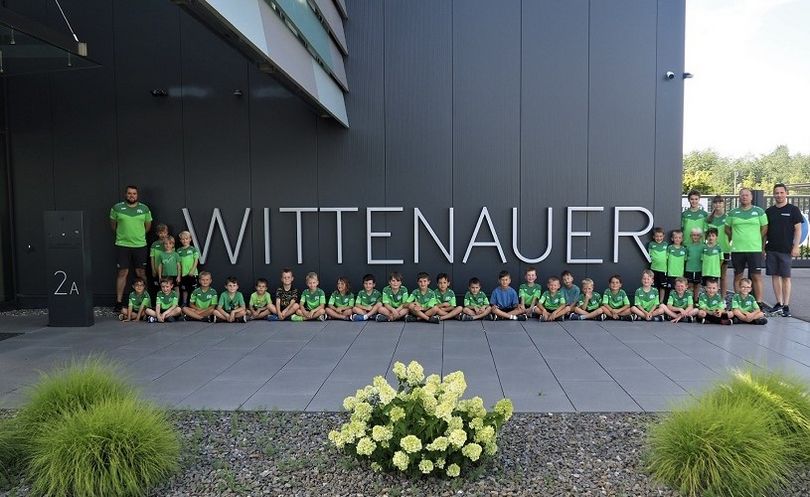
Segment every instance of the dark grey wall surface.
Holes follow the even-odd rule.
[[[684,0],[504,0],[494,5],[486,0],[351,1],[345,27],[350,54],[347,59],[349,130],[319,116],[183,9],[166,0],[62,0],[72,24],[101,68],[7,79],[17,295],[22,303],[44,303],[45,281],[42,211],[49,209],[86,210],[92,230],[93,276],[98,301],[109,301],[113,291],[114,255],[107,216],[126,184],[138,184],[157,221],[168,222],[174,234],[185,228],[181,208],[189,208],[200,242],[205,239],[213,208],[220,208],[233,245],[246,208],[253,209],[237,265],[231,265],[218,229],[214,234],[206,266],[220,287],[225,276],[236,275],[248,291],[255,277],[267,276],[275,287],[280,267],[293,266],[300,285],[307,270],[319,271],[324,289],[331,292],[336,276],[348,274],[357,287],[364,272],[375,272],[381,288],[387,271],[400,270],[411,288],[418,270],[450,272],[457,292],[462,293],[469,277],[479,276],[490,290],[502,268],[511,271],[517,285],[525,267],[512,251],[512,207],[519,208],[519,251],[535,259],[546,249],[546,207],[554,207],[551,255],[538,265],[541,279],[565,269],[566,206],[605,206],[605,212],[576,216],[575,230],[591,230],[593,237],[574,241],[573,256],[605,259],[604,264],[570,266],[578,280],[588,275],[602,288],[608,275],[619,271],[635,289],[644,258],[630,238],[620,241],[620,263],[612,263],[613,206],[644,206],[654,213],[657,226],[673,227],[678,223],[682,128],[683,80],[666,81],[665,71],[683,72]],[[295,215],[278,213],[278,207],[360,207],[360,212],[343,214],[343,265],[336,264],[335,214],[303,214],[303,265],[296,265]],[[413,207],[419,207],[443,242],[448,244],[448,207],[455,207],[455,262],[450,264],[425,230],[420,228],[420,263],[413,263]],[[474,248],[466,264],[461,263],[482,206],[488,208],[508,262],[503,265],[495,247]],[[366,266],[366,207],[403,206],[404,212],[375,214],[373,230],[393,232],[391,238],[372,242],[376,259],[405,259],[402,266]],[[5,6],[63,31],[55,5],[45,0],[5,0]],[[271,209],[271,264],[264,264],[264,207]],[[645,218],[627,214],[622,229],[641,229]],[[154,98],[151,89],[167,89],[168,98]],[[485,223],[478,240],[491,239]]]

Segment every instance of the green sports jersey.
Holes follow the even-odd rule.
[[[619,289],[615,294],[608,289],[603,293],[602,302],[603,305],[607,305],[615,310],[624,306],[631,305],[628,297],[623,289]]]
[[[484,307],[489,305],[489,300],[487,296],[484,292],[480,291],[476,294],[473,294],[469,291],[465,293],[464,300],[464,307],[475,308],[479,308]]]
[[[181,247],[176,250],[179,257],[181,265],[181,276],[197,276],[197,269],[194,265],[195,261],[199,261],[200,254],[199,250],[193,246]],[[192,271],[192,266],[195,269]]]
[[[642,288],[637,289],[634,296],[634,305],[640,308],[646,312],[650,312],[658,306],[659,302],[659,297],[658,290],[652,286],[647,292]]]
[[[240,291],[235,292],[231,297],[227,291],[223,291],[220,295],[218,301],[218,305],[221,306],[222,310],[226,312],[230,312],[236,308],[241,307],[245,307],[245,303],[243,295]]]
[[[253,309],[259,309],[264,308],[268,306],[271,300],[270,294],[265,291],[265,293],[261,295],[258,294],[258,292],[254,292],[250,295],[249,300],[249,307]]]
[[[149,293],[145,291],[139,294],[134,291],[129,294],[128,306],[134,310],[138,310],[142,306],[147,307],[147,308],[152,306],[151,299]]]
[[[212,306],[216,306],[218,302],[218,296],[216,290],[210,287],[206,290],[201,289],[203,287],[199,287],[194,289],[190,297],[190,302],[200,309],[204,310]]]
[[[355,305],[363,307],[372,307],[381,301],[381,293],[374,288],[370,294],[363,290],[358,293],[355,299]]]
[[[763,248],[761,232],[761,227],[768,225],[768,220],[764,210],[756,206],[752,206],[748,209],[736,208],[730,211],[726,217],[725,224],[730,227],[732,232],[731,243],[731,252],[760,252]]]
[[[700,295],[698,302],[698,308],[705,311],[725,310],[725,302],[722,296],[719,295],[719,293],[712,296],[710,296],[705,292]]]
[[[584,307],[586,311],[591,312],[597,309],[601,306],[601,302],[602,298],[599,293],[594,291],[591,296],[588,300],[586,305],[585,298],[585,293],[581,294],[577,303],[577,307]]]
[[[552,311],[557,310],[557,309],[566,305],[566,299],[564,294],[560,291],[558,291],[552,294],[549,290],[543,292],[541,296],[539,301],[539,305],[542,305],[546,309]]]
[[[395,295],[389,285],[383,288],[382,295],[382,302],[395,308],[411,302],[407,287],[406,288],[403,284]]]
[[[663,272],[667,272],[667,249],[668,245],[666,242],[658,243],[654,241],[650,241],[647,248],[651,260],[650,265],[650,269],[654,271]]]
[[[716,244],[712,246],[706,245],[704,244],[702,252],[702,277],[708,277],[721,278],[721,267],[723,256],[723,251],[721,247]]]
[[[744,297],[740,294],[735,294],[732,299],[731,306],[732,309],[739,309],[744,312],[749,313],[760,309],[752,293],[750,293]]]
[[[151,212],[146,204],[138,203],[131,208],[126,202],[119,202],[112,207],[110,211],[109,218],[116,222],[116,236],[115,245],[123,247],[135,248],[146,247],[146,231],[145,224],[152,221]]]
[[[301,293],[300,302],[306,310],[312,310],[322,305],[326,305],[326,299],[325,294],[322,289],[318,288],[312,293],[309,289],[305,290]]]
[[[689,207],[681,213],[681,225],[684,235],[684,245],[690,245],[694,242],[691,241],[691,233],[693,228],[699,228],[702,234],[705,234],[708,214],[706,211],[699,207],[697,211],[692,211]],[[703,236],[701,236],[699,243],[703,243]]]
[[[180,258],[177,252],[174,251],[170,252],[163,252],[159,253],[158,263],[162,270],[162,277],[174,277],[178,276],[177,264],[180,262]]]
[[[160,254],[165,251],[163,241],[161,240],[156,240],[151,244],[150,249],[150,258],[155,261],[155,265],[159,263],[158,258]]]
[[[431,289],[427,289],[425,293],[423,293],[417,288],[412,292],[410,297],[410,301],[420,304],[423,309],[427,309],[437,305],[438,303],[435,292]]]
[[[354,294],[350,292],[345,293],[347,294],[342,294],[336,290],[331,295],[328,301],[328,305],[336,307],[352,307],[355,302]]]
[[[724,253],[731,253],[731,246],[728,240],[728,237],[725,232],[725,228],[726,214],[721,215],[713,217],[710,221],[707,218],[708,226],[716,228],[718,231],[717,246],[718,244]]]
[[[681,277],[684,275],[687,253],[687,249],[682,244],[681,246],[669,245],[667,249],[667,276],[674,277]]]
[[[521,302],[528,307],[535,304],[539,301],[542,296],[543,291],[541,286],[536,284],[530,286],[525,283],[520,285],[518,294]]]
[[[162,311],[168,310],[170,308],[178,305],[179,298],[176,292],[172,291],[168,294],[167,294],[162,291],[157,294],[156,298],[156,302],[159,306]]]
[[[685,271],[692,272],[700,272],[702,269],[702,264],[703,244],[694,244],[685,246],[687,251]]]
[[[676,291],[672,291],[669,295],[667,302],[667,305],[685,309],[694,304],[693,297],[692,293],[688,291],[684,291],[683,295],[679,296]]]
[[[456,299],[456,295],[452,289],[448,288],[444,293],[440,292],[438,289],[434,291],[437,301],[438,305],[444,304],[448,304],[453,307],[457,307]]]

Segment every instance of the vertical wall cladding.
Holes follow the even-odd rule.
[[[674,203],[680,198],[682,181],[683,131],[683,105],[684,81],[681,76],[684,69],[684,50],[685,2],[681,0],[658,0],[657,35],[656,105],[655,112],[656,145],[655,152],[655,212],[656,225],[664,227],[668,230],[680,225],[678,204]],[[668,81],[664,76],[667,71],[676,73],[676,78]]]
[[[117,197],[122,198],[124,185],[135,184],[140,187],[140,197],[152,210],[155,222],[166,222],[173,234],[184,225],[180,207],[185,196],[184,183],[181,68],[180,9],[172,3],[153,0],[138,2],[127,0],[113,0],[115,36],[115,80],[119,175]],[[166,90],[169,96],[156,97],[151,94],[152,90]]]
[[[566,206],[587,206],[588,91],[588,0],[568,1],[545,0],[522,2],[521,83],[521,142],[519,250],[528,259],[537,259],[544,253],[549,242],[547,218],[547,207],[554,207],[551,255],[540,264],[536,264],[541,279],[560,272],[566,261]],[[574,238],[572,256],[580,259],[586,256],[585,238]],[[585,214],[578,214],[574,230],[585,231]],[[584,268],[571,267],[577,279]]]
[[[450,272],[451,265],[426,229],[419,228],[419,263],[414,263],[413,209],[417,206],[449,252],[449,209],[452,205],[452,145],[453,139],[452,104],[452,4],[448,2],[418,2],[398,1],[385,4],[385,65],[386,201],[389,206],[404,206],[404,212],[389,214],[386,225],[392,236],[387,242],[387,259],[403,259],[406,263],[393,269],[403,272],[407,287],[414,288],[417,271],[428,271],[433,281],[437,272]],[[456,256],[460,237],[456,237]]]
[[[385,279],[385,266],[367,266],[366,227],[365,208],[391,205],[385,197],[386,187],[385,152],[386,145],[384,96],[384,10],[390,8],[389,4],[375,0],[359,0],[351,4],[351,15],[346,21],[347,43],[350,55],[345,62],[351,90],[345,97],[351,127],[348,131],[331,120],[317,119],[317,184],[318,200],[321,207],[360,207],[359,212],[343,214],[343,265],[337,265],[336,226],[336,215],[332,213],[319,213],[319,249],[310,245],[309,253],[304,262],[316,260],[319,253],[321,281],[325,288],[331,288],[337,276],[344,274],[349,276],[356,290],[360,287],[362,275],[369,271],[375,274],[380,290]],[[383,239],[374,242],[373,256],[383,260],[386,256],[386,247]],[[381,232],[385,229],[385,214],[375,214],[374,229]],[[288,237],[291,231],[285,231],[283,236]],[[294,262],[295,258],[288,258],[287,262]]]
[[[219,208],[226,225],[230,245],[234,251],[239,236],[245,209],[251,207],[250,176],[250,159],[248,62],[233,48],[221,40],[205,26],[182,10],[180,22],[182,63],[182,132],[184,177],[180,185],[164,185],[178,194],[174,204],[188,208],[193,221],[200,249],[203,250],[213,209]],[[227,249],[219,229],[215,228],[207,254],[206,269],[212,271],[216,288],[223,287],[226,276],[236,276],[244,289],[249,289],[253,276],[253,266],[250,254],[253,236],[249,220],[246,224],[242,243],[244,248],[237,265],[232,267]],[[242,96],[234,95],[235,90],[241,91]]]
[[[470,276],[479,276],[488,292],[497,281],[497,273],[504,268],[517,274],[518,265],[510,254],[511,226],[511,207],[517,205],[520,190],[520,30],[521,2],[517,0],[500,1],[496,9],[486,0],[453,2],[453,175],[452,204],[457,208],[456,227],[459,237],[458,257],[453,271],[456,286],[464,285]],[[502,264],[496,247],[474,247],[466,264],[461,264],[482,206],[487,206],[497,234],[507,256],[507,264]],[[481,241],[493,240],[485,220],[477,237]]]
[[[588,241],[588,257],[605,259],[603,264],[589,266],[587,270],[599,287],[606,284],[607,275],[625,268],[625,284],[630,288],[636,288],[642,263],[638,248],[630,238],[623,238],[619,243],[620,265],[613,264],[613,214],[609,206],[638,205],[653,209],[655,169],[654,160],[655,134],[656,3],[643,0],[620,0],[612,1],[592,0],[590,8],[589,67],[589,116],[588,201],[591,206],[606,206],[606,213],[589,215],[588,229],[594,234]],[[640,229],[646,225],[646,216],[624,214],[620,227],[625,230]]]

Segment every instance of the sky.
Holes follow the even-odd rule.
[[[810,154],[810,0],[686,0],[685,71],[693,73],[694,77],[685,81],[684,110],[684,152],[712,148],[722,155],[734,157],[768,154],[778,145],[787,145],[791,153]]]

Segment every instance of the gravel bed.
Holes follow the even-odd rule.
[[[23,309],[16,309],[0,312],[0,317],[21,317],[48,316],[48,308],[25,308]],[[103,306],[99,307],[94,307],[94,317],[108,317],[112,318],[116,317],[118,313],[115,312],[111,306]]]
[[[326,433],[347,419],[343,413],[172,411],[170,417],[182,434],[184,445],[182,471],[167,484],[152,491],[149,496],[407,496],[677,496],[676,492],[654,485],[641,469],[640,459],[647,424],[656,420],[656,415],[632,413],[515,414],[499,437],[499,451],[495,458],[472,472],[456,480],[422,478],[410,481],[397,475],[372,473],[366,466],[340,453],[326,443]],[[805,496],[810,494],[810,475],[803,473],[783,496]],[[27,495],[25,487],[19,487],[4,495]]]

